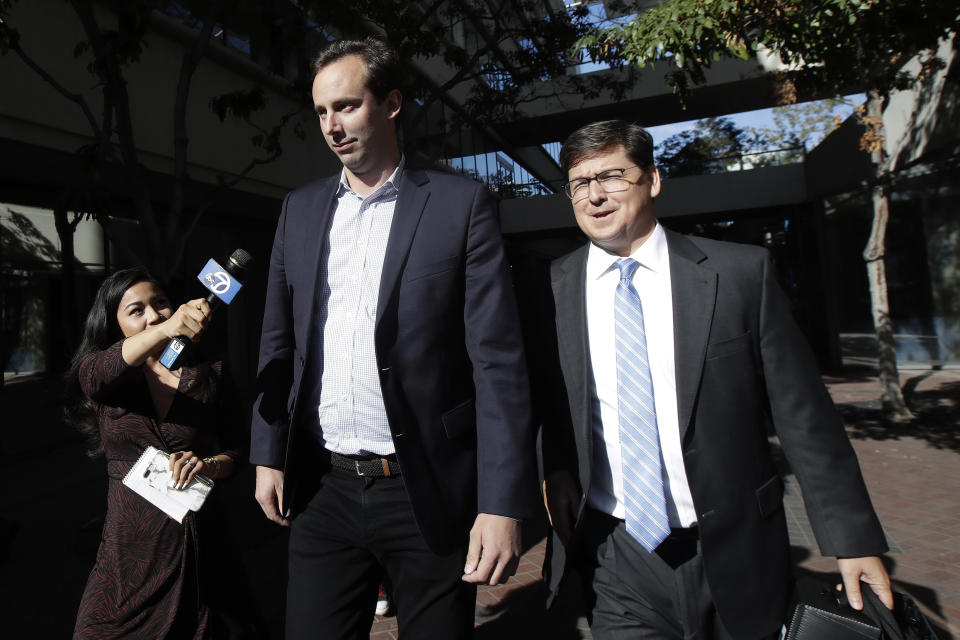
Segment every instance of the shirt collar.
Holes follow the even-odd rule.
[[[649,238],[636,250],[629,257],[634,259],[644,268],[655,273],[666,273],[669,269],[669,257],[665,232],[660,224],[656,222],[654,230]],[[611,270],[617,271],[616,264],[622,257],[608,252],[592,242],[588,251],[587,268],[587,281],[597,280]]]
[[[378,197],[387,193],[398,193],[399,189],[398,184],[404,170],[405,164],[405,155],[402,154],[399,163],[390,176],[379,188],[366,198]],[[341,171],[339,183],[336,195],[338,198],[346,193],[355,193],[349,186],[346,176],[344,167]]]

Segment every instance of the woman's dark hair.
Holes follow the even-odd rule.
[[[573,132],[564,142],[559,155],[560,166],[565,173],[582,161],[594,157],[622,146],[625,150],[628,157],[639,167],[645,168],[654,165],[652,136],[643,127],[621,120],[609,120],[588,124]]]
[[[117,319],[117,312],[121,299],[128,289],[141,282],[151,282],[158,288],[162,288],[155,278],[143,268],[135,267],[118,271],[106,278],[99,288],[84,323],[80,345],[73,357],[66,376],[67,392],[71,396],[64,411],[64,418],[82,433],[87,439],[89,457],[96,457],[104,453],[93,402],[83,395],[79,380],[79,369],[82,362],[89,354],[106,349],[123,337]]]
[[[382,40],[374,37],[368,37],[361,40],[334,40],[315,57],[311,66],[314,75],[327,66],[347,56],[356,55],[363,59],[367,72],[366,85],[381,104],[392,90],[401,88],[402,67],[395,51]]]

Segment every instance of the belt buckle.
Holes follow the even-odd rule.
[[[355,466],[356,472],[358,476],[365,476],[365,475],[361,470],[360,465],[360,461],[356,459],[354,459]]]

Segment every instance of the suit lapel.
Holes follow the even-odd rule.
[[[423,211],[430,195],[430,190],[424,186],[430,181],[426,174],[421,170],[405,168],[400,177],[399,191],[389,235],[381,277],[376,318],[376,323],[378,327],[389,300],[396,287],[404,266]]]
[[[683,235],[667,231],[667,238],[670,263],[674,326],[676,381],[680,433],[682,442],[690,423],[705,359],[705,354],[715,308],[717,291],[717,273],[704,264],[708,257]]]
[[[551,279],[556,308],[557,337],[562,368],[566,382],[567,390],[574,408],[572,418],[579,451],[592,452],[592,444],[589,353],[587,333],[585,300],[586,266],[589,245],[584,245],[555,264]],[[583,457],[592,461],[590,453]]]
[[[339,175],[324,180],[319,183],[307,208],[303,223],[295,232],[300,236],[299,241],[303,251],[301,258],[303,265],[311,264],[312,268],[305,271],[305,276],[310,279],[304,291],[313,291],[309,317],[311,324],[315,322],[318,316],[317,310],[321,297],[319,289],[321,277],[326,275],[326,266],[325,261],[329,252],[329,227],[336,204],[335,196],[339,181]],[[308,334],[308,341],[314,339],[315,327],[312,327]],[[311,352],[307,344],[307,354]],[[321,245],[317,251],[317,242]]]
[[[300,253],[284,257],[286,262],[300,267],[303,280],[294,280],[295,286],[302,284],[304,292],[312,292],[307,319],[306,336],[303,348],[307,363],[299,371],[301,377],[293,381],[297,390],[297,405],[305,393],[312,393],[320,383],[319,373],[314,368],[318,362],[317,344],[322,340],[323,328],[318,324],[320,303],[325,297],[321,289],[326,281],[326,261],[329,251],[329,227],[337,203],[335,195],[339,181],[339,175],[319,181],[310,199],[303,208],[303,215],[297,220],[296,227],[288,221],[288,225],[296,235],[296,240],[301,249]],[[305,382],[310,386],[307,390],[302,389]]]

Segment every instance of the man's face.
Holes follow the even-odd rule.
[[[623,257],[628,256],[642,244],[652,232],[655,226],[653,200],[660,192],[660,180],[656,167],[641,169],[630,159],[623,147],[618,146],[593,157],[583,160],[568,171],[568,180],[572,181],[584,178],[593,178],[601,173],[615,169],[626,169],[622,177],[628,183],[623,190],[609,192],[597,180],[591,180],[585,191],[573,197],[573,207],[578,225],[594,244]]]
[[[395,144],[395,119],[400,110],[401,98],[399,91],[392,91],[381,104],[366,85],[366,69],[363,59],[356,55],[349,55],[328,65],[317,73],[312,87],[312,96],[326,142],[347,169],[355,175],[360,176],[381,170],[381,163],[394,161],[391,151]]]

